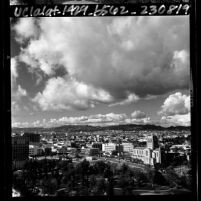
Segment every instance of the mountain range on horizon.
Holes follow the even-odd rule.
[[[18,132],[22,131],[31,132],[35,131],[39,132],[43,131],[43,132],[47,131],[60,132],[79,132],[81,131],[86,132],[95,131],[114,130],[121,130],[125,131],[140,130],[162,130],[160,131],[169,130],[190,130],[190,126],[174,126],[164,127],[156,125],[150,125],[152,124],[146,125],[140,125],[132,124],[128,124],[126,125],[119,125],[101,126],[82,125],[65,125],[54,127],[45,128],[43,127],[35,127],[23,128],[13,127],[12,130],[14,132]]]

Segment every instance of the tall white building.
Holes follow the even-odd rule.
[[[154,165],[156,163],[161,163],[161,150],[159,146],[158,145],[158,141],[157,137],[152,135],[147,138],[147,147],[138,147],[134,148],[132,154],[132,158],[136,158],[141,160],[146,164]]]

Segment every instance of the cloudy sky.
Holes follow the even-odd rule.
[[[78,17],[52,18],[23,18],[11,20],[11,83],[12,105],[12,126],[24,127],[35,126],[54,126],[70,124],[107,125],[130,123],[143,124],[155,124],[164,126],[175,125],[190,125],[190,98],[189,94],[190,82],[189,49],[189,16],[160,16],[144,17],[92,17],[82,18]]]

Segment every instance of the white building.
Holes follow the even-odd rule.
[[[132,153],[131,156],[132,158],[136,158],[141,160],[146,164],[154,165],[156,163],[161,163],[161,150],[159,146],[158,148],[158,142],[157,137],[152,135],[147,138],[147,147],[138,147],[134,148]]]
[[[40,147],[36,145],[29,145],[29,156],[39,155],[43,153],[44,152],[44,148]]]
[[[122,143],[123,149],[123,151],[128,152],[132,152],[133,150],[133,144],[131,143]]]
[[[31,156],[38,155],[38,151],[39,147],[34,145],[29,145],[29,156]]]
[[[104,143],[106,144],[102,144],[102,151],[107,152],[111,152],[116,149],[116,144],[114,143]]]

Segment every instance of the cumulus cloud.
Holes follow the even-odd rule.
[[[131,124],[151,124],[152,122],[150,117],[145,117],[147,118],[134,119],[136,118],[129,118],[125,120],[126,123]]]
[[[126,123],[142,124],[148,124],[152,123],[151,118],[147,116],[147,114],[139,110],[134,111],[132,114],[131,112],[131,116],[130,114],[131,118],[126,119]]]
[[[11,106],[12,118],[13,118],[18,114],[16,113],[21,112],[22,108],[21,106],[20,108],[20,102],[21,104],[22,97],[26,97],[27,95],[27,91],[20,86],[22,85],[19,85],[12,87],[11,100]]]
[[[11,82],[12,86],[14,81],[15,83],[15,81],[18,76],[17,67],[18,63],[17,65],[17,59],[18,58],[14,57],[10,59],[12,60],[10,62],[11,66]]]
[[[187,16],[167,17],[144,17],[90,18],[44,18],[27,20],[21,18],[14,28],[17,34],[17,39],[22,41],[30,39],[22,50],[19,58],[35,71],[39,69],[48,76],[53,75],[57,68],[64,67],[67,74],[90,88],[91,86],[93,92],[102,89],[107,96],[111,96],[117,104],[121,105],[131,103],[136,101],[137,97],[142,98],[148,96],[164,94],[174,89],[185,89],[189,87],[189,24]],[[49,86],[52,81],[48,81],[47,85],[43,92],[37,95],[36,98],[44,108],[48,108],[51,104],[66,108],[68,102],[66,97],[61,94],[61,97],[65,100],[50,98],[54,103],[50,103],[44,95],[50,90]],[[92,95],[88,92],[89,97],[81,101],[75,89],[75,94],[71,93],[72,99],[75,103],[69,103],[68,106],[77,105],[75,101],[80,102],[82,108],[87,108],[91,103]],[[22,29],[27,23],[30,29]],[[60,88],[60,83],[55,85]],[[94,99],[99,101],[99,97]],[[64,82],[69,83],[66,79]]]
[[[22,85],[18,85],[14,87],[13,86],[11,97],[12,101],[18,103],[16,102],[20,102],[21,98],[27,96],[27,91],[20,86]]]
[[[86,116],[76,117],[63,117],[59,119],[58,118],[58,122],[62,123],[73,124],[101,124],[99,125],[106,124],[116,124],[123,123],[127,116],[126,114],[119,114],[110,113],[106,114],[99,114]]]
[[[166,99],[161,107],[162,108],[159,114],[163,116],[161,118],[162,124],[172,125],[176,125],[189,126],[191,121],[190,116],[190,96],[185,95],[180,92],[176,92],[175,94],[172,94]]]
[[[11,83],[12,97],[16,97],[14,98],[18,99],[23,96],[26,96],[27,94],[26,90],[21,87],[21,85],[17,85],[16,80],[18,77],[18,69],[17,71],[18,63],[18,59],[17,57],[13,57],[12,59],[11,57],[10,65],[11,79]]]
[[[147,117],[146,115],[140,118],[133,118],[131,114],[131,117],[125,114],[121,114],[110,113],[106,114],[98,114],[86,116],[74,117],[64,117],[57,119],[52,119],[51,118],[50,123],[54,125],[57,124],[57,125],[70,124],[80,125],[85,124],[94,125],[110,125],[125,124],[129,123],[144,124],[150,123],[151,121],[150,117]]]
[[[19,98],[23,96],[26,96],[27,95],[27,91],[24,89],[19,85],[18,84],[17,93],[16,91],[16,96]]]
[[[25,122],[25,123],[16,122],[12,124],[16,126],[19,125],[19,127],[24,125],[24,127],[36,127],[40,126],[47,127],[55,126],[68,125],[87,125],[102,126],[111,125],[128,124],[126,123],[133,124],[131,123],[138,124],[146,124],[151,122],[151,121],[150,117],[134,119],[135,118],[130,117],[126,114],[123,113],[119,114],[113,113],[109,113],[107,114],[97,114],[85,116],[80,116],[76,117],[66,116],[59,118],[52,118],[48,120],[46,119],[44,119],[40,121],[39,120],[29,123]]]
[[[190,112],[190,96],[184,95],[181,94],[183,93],[177,92],[174,94],[172,94],[166,99],[161,107],[162,108],[160,112],[159,113],[164,115],[167,116],[181,115],[186,114]]]
[[[31,125],[27,122],[12,122],[12,127],[16,127],[21,128],[28,127]]]
[[[190,121],[191,123],[190,113],[183,115],[177,115],[179,114],[172,116],[163,116],[161,119],[161,123],[162,125],[173,126],[189,126],[191,125]]]
[[[119,105],[125,105],[129,104],[134,103],[140,100],[140,98],[136,95],[132,93],[133,94],[129,94],[125,100],[118,102],[113,103],[109,105],[111,107]]]
[[[92,86],[86,85],[85,83],[79,82],[74,79],[70,78],[69,77],[64,79],[64,78],[59,77],[57,78],[53,78],[49,79],[45,88],[42,93],[39,92],[33,100],[35,102],[39,103],[40,106],[42,110],[54,110],[71,109],[75,108],[81,110],[86,109],[90,107],[94,107],[94,106],[97,102],[100,103],[108,103],[112,101],[112,98],[109,93],[101,89],[97,89]]]
[[[14,117],[18,111],[19,113],[21,108],[20,108],[19,104],[21,100],[21,98],[27,96],[27,91],[19,85],[18,86],[16,79],[19,77],[17,68],[18,66],[18,58],[16,57],[12,57],[10,63],[11,80],[11,104],[12,116]]]
[[[146,117],[146,114],[145,113],[138,110],[136,111],[134,111],[131,115],[132,118],[137,119],[141,119]]]
[[[21,43],[25,42],[26,39],[35,38],[38,36],[38,28],[36,23],[34,23],[38,20],[37,19],[29,18],[21,18],[12,28],[16,31],[17,35],[16,40]]]
[[[14,116],[15,113],[20,111],[20,108],[17,102],[18,101],[12,100],[11,103],[12,115]]]
[[[11,57],[10,65],[11,81],[11,105],[12,115],[13,119],[16,114],[16,113],[20,111],[20,107],[19,104],[21,100],[22,97],[27,96],[27,91],[20,86],[22,85],[18,85],[16,79],[17,79],[19,75],[18,74],[18,69],[17,71],[18,65],[18,59],[17,57],[13,57],[12,59]]]
[[[24,123],[16,122],[12,124],[15,127],[34,127],[43,126],[45,127],[65,125],[100,125],[98,126],[107,125],[114,125],[118,124],[125,123],[125,118],[126,120],[127,116],[126,114],[121,114],[109,113],[107,114],[98,114],[86,116],[74,117],[69,117],[65,116],[57,119],[56,118],[52,118],[49,120],[44,119],[41,121],[38,120],[31,123],[27,123],[27,122]]]

